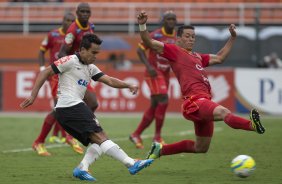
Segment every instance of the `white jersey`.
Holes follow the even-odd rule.
[[[62,58],[56,61],[52,65],[54,72],[59,74],[58,93],[58,101],[55,108],[60,107],[70,107],[82,102],[88,85],[92,79],[97,80],[104,75],[98,67],[93,64],[87,65],[83,64],[80,60],[78,55],[71,55]]]

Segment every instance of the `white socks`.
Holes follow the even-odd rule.
[[[88,171],[89,166],[101,156],[103,152],[102,151],[99,145],[97,144],[91,144],[87,149],[84,157],[79,166],[80,169],[86,171]]]
[[[134,159],[130,158],[119,146],[110,140],[107,140],[100,145],[100,149],[107,155],[112,157],[117,160],[123,163],[126,167],[130,167],[134,165],[135,162]]]

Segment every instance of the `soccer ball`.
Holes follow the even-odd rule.
[[[239,155],[232,160],[231,164],[231,168],[234,174],[239,177],[244,178],[250,176],[255,169],[256,168],[256,164],[253,158],[247,155]]]

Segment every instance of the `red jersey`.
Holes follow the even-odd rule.
[[[170,64],[173,71],[179,82],[181,88],[182,94],[185,97],[195,98],[204,97],[211,98],[211,87],[208,79],[207,74],[204,68],[208,66],[210,57],[209,54],[200,54],[195,52],[191,53],[180,47],[176,45],[172,44],[164,44],[164,48],[162,56],[170,60]]]
[[[88,22],[88,23],[87,27],[83,27],[78,20],[77,18],[75,21],[75,22],[72,23],[68,29],[65,38],[65,44],[73,46],[72,47],[71,52],[67,54],[73,54],[77,51],[79,50],[80,43],[82,39],[83,36],[88,33],[94,33],[94,28],[95,28],[94,24]]]
[[[51,65],[54,61],[58,60],[58,54],[60,50],[61,46],[64,42],[65,34],[62,29],[63,28],[58,28],[53,30],[48,33],[47,37],[45,37],[41,44],[40,49],[40,50],[45,52],[48,50],[50,50],[49,56],[50,56],[49,64],[50,63]]]
[[[154,50],[150,49],[149,52],[148,61],[150,65],[154,67],[158,74],[160,73],[165,75],[169,75],[170,67],[170,65],[168,59],[165,58],[156,53]],[[175,31],[171,34],[166,33],[164,27],[162,27],[150,33],[150,37],[155,40],[157,40],[161,42],[166,43],[174,44],[176,41],[176,35]],[[144,50],[149,49],[142,43],[141,42],[138,46]]]

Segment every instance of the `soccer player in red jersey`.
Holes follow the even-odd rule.
[[[45,68],[44,63],[45,65],[45,53],[49,50],[50,57],[49,62],[50,65],[58,59],[58,53],[64,40],[65,34],[70,24],[74,21],[75,17],[72,13],[65,13],[63,20],[62,27],[50,31],[43,41],[42,41],[40,49],[39,56],[40,71],[43,71]],[[44,145],[45,140],[53,125],[55,125],[55,134],[57,133],[58,129],[61,130],[62,136],[66,139],[65,141],[72,146],[75,151],[81,154],[83,153],[83,149],[79,145],[75,139],[74,139],[63,130],[55,118],[54,111],[52,111],[45,117],[43,125],[40,133],[34,142],[32,146],[37,153],[42,156],[47,156],[51,155],[47,150]],[[54,75],[48,79],[52,94],[53,100],[56,105],[57,101],[58,75]]]
[[[156,124],[155,127],[155,134],[152,142],[158,142],[164,144],[164,141],[161,136],[161,130],[163,126],[166,111],[168,104],[168,91],[170,74],[170,68],[169,61],[165,58],[161,56],[153,50],[147,47],[142,43],[140,43],[137,52],[140,59],[146,67],[145,80],[149,87],[151,92],[151,103],[149,108],[145,112],[142,119],[137,128],[129,137],[131,141],[135,144],[136,148],[140,149],[144,148],[141,137],[142,132],[151,124],[154,119]],[[172,11],[166,11],[162,17],[162,27],[150,33],[150,37],[161,42],[166,43],[174,44],[176,40],[176,33],[175,29],[176,23],[176,14]],[[149,49],[149,54],[147,59],[145,51]]]
[[[214,121],[224,121],[226,124],[235,129],[241,129],[249,131],[255,131],[260,134],[264,134],[265,130],[260,121],[260,116],[256,109],[252,109],[250,116],[251,121],[231,113],[227,108],[216,103],[211,100],[211,87],[204,67],[222,63],[229,53],[236,38],[235,24],[231,24],[229,28],[230,33],[230,37],[222,49],[216,54],[202,54],[191,51],[195,42],[195,32],[193,26],[179,26],[177,33],[177,39],[176,44],[166,44],[150,38],[148,31],[146,31],[146,24],[148,17],[145,11],[142,11],[138,16],[138,20],[141,37],[145,45],[153,49],[163,57],[167,58],[170,62],[171,67],[179,82],[184,100],[182,106],[182,112],[184,117],[188,120],[193,121],[195,129],[196,140],[185,140],[171,144],[162,145],[161,143],[153,143],[153,144],[148,157],[154,159],[161,156],[182,153],[207,153],[213,135]]]
[[[81,42],[83,36],[88,33],[94,33],[95,28],[94,24],[89,22],[89,19],[91,15],[91,11],[90,7],[88,3],[80,3],[77,8],[76,13],[77,17],[73,23],[72,23],[68,29],[66,34],[64,43],[61,48],[59,55],[59,59],[60,58],[64,56],[74,54],[74,53],[79,51],[80,42]],[[87,90],[84,99],[85,102],[93,112],[97,109],[98,105],[98,103],[96,98],[95,89],[91,86],[91,82],[87,87]]]

